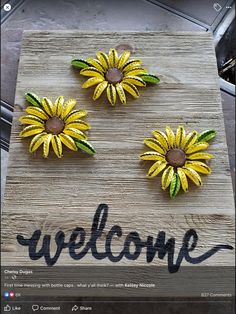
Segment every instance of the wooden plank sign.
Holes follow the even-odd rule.
[[[29,31],[24,34],[18,74],[5,197],[2,221],[2,264],[6,266],[13,265],[33,266],[38,265],[137,265],[167,265],[170,271],[176,272],[180,265],[234,266],[234,207],[230,173],[215,58],[211,35],[207,33],[154,33],[92,33],[73,31]],[[145,151],[143,139],[150,136],[153,129],[165,130],[166,124],[175,129],[181,124],[188,130],[203,131],[210,128],[218,131],[208,150],[216,157],[211,161],[212,175],[203,177],[203,186],[199,188],[191,186],[189,193],[181,193],[173,200],[160,188],[160,178],[146,179],[146,173],[150,164],[139,161],[139,155]],[[27,104],[24,99],[24,94],[27,90],[54,100],[60,95],[64,95],[65,99],[74,98],[78,100],[77,108],[85,108],[88,112],[88,122],[93,126],[88,136],[98,153],[92,157],[65,149],[63,158],[59,159],[52,154],[45,160],[40,150],[33,154],[28,153],[29,140],[19,138],[19,132],[23,129],[18,120]],[[92,97],[93,88],[83,90],[81,86],[85,79],[69,64],[73,57],[86,58],[95,56],[97,50],[108,52],[109,48],[128,44],[132,47],[132,57],[142,59],[145,68],[161,78],[160,84],[142,89],[140,99],[128,99],[127,105],[110,106],[105,97],[93,102]],[[169,239],[170,250],[164,246]],[[156,240],[160,248],[155,247]]]

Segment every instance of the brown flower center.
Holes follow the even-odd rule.
[[[123,75],[121,71],[117,68],[116,67],[113,67],[109,68],[105,75],[107,81],[112,84],[115,84],[121,81],[123,77]]]
[[[166,159],[171,166],[176,167],[181,167],[185,164],[186,158],[186,156],[183,150],[178,148],[176,148],[168,151],[166,155]]]
[[[46,121],[45,126],[46,132],[50,133],[55,135],[61,133],[63,131],[64,127],[64,122],[60,119],[58,117],[54,116],[55,117],[50,118]]]

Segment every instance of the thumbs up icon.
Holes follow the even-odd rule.
[[[7,305],[5,306],[4,307],[4,312],[8,312],[11,311],[11,306]]]

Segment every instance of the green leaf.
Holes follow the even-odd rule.
[[[26,100],[33,105],[37,107],[41,107],[41,103],[40,99],[36,94],[29,92],[28,91],[25,95]]]
[[[216,131],[212,129],[213,130],[207,130],[203,132],[198,136],[197,141],[198,142],[206,142],[214,138],[217,134],[217,132]]]
[[[142,78],[143,81],[147,83],[156,84],[160,82],[160,80],[157,76],[149,74],[140,74],[142,75],[138,75]]]
[[[76,146],[82,150],[90,155],[93,155],[97,152],[96,151],[94,148],[88,141],[84,140],[76,140],[78,139],[74,140],[76,144]]]
[[[71,62],[71,64],[75,67],[80,69],[87,68],[87,67],[91,66],[86,60],[80,59],[73,59]]]
[[[170,196],[171,198],[175,198],[178,193],[180,189],[180,187],[181,185],[179,176],[176,172],[172,179],[170,186]]]

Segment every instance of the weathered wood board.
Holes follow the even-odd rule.
[[[24,36],[19,67],[6,188],[2,220],[2,265],[45,265],[44,258],[33,262],[28,255],[28,248],[19,245],[15,239],[19,233],[29,238],[36,229],[41,229],[43,234],[55,235],[58,230],[63,230],[68,237],[76,225],[85,228],[88,238],[94,213],[100,203],[108,203],[109,211],[106,232],[115,224],[122,226],[124,234],[121,238],[115,237],[113,241],[113,252],[119,252],[123,246],[125,235],[131,231],[137,231],[143,240],[149,235],[156,236],[160,230],[166,231],[166,237],[175,237],[177,250],[181,245],[184,233],[190,228],[194,228],[198,233],[199,239],[192,256],[198,256],[215,245],[222,244],[234,245],[234,207],[230,173],[215,58],[211,35],[207,33],[83,33],[75,31],[34,32],[29,30]],[[182,193],[174,200],[170,200],[167,194],[160,189],[160,176],[148,181],[146,173],[151,164],[140,162],[138,157],[145,149],[142,143],[144,138],[150,136],[153,129],[164,129],[167,124],[176,129],[180,123],[188,130],[194,129],[201,131],[211,128],[217,129],[218,135],[208,150],[216,156],[210,163],[214,171],[211,176],[203,176],[204,185],[200,188],[191,187],[190,192],[186,194]],[[46,96],[55,100],[58,95],[78,99],[77,107],[87,109],[89,113],[88,120],[92,126],[89,136],[98,153],[93,157],[64,150],[64,158],[58,159],[52,154],[46,160],[41,157],[41,150],[33,155],[28,154],[29,141],[18,137],[21,127],[17,119],[21,116],[25,106],[24,95],[25,91],[33,91],[40,96]],[[133,56],[142,59],[146,68],[160,76],[162,82],[156,87],[151,87],[141,90],[141,97],[135,101],[129,98],[127,106],[119,105],[112,108],[104,97],[94,103],[91,99],[93,89],[85,90],[80,87],[85,79],[69,65],[73,57],[86,58],[92,56],[99,50],[107,51],[112,47],[123,43],[130,44],[134,49]],[[79,261],[73,260],[64,249],[56,265],[112,265],[108,259],[96,260],[89,253]],[[222,250],[201,264],[218,266],[234,264],[234,250]],[[124,258],[116,265],[146,265],[145,250],[136,261],[130,261]],[[166,258],[162,260],[155,258],[151,265],[166,265]],[[105,234],[98,242],[99,250],[104,248]],[[54,241],[51,245],[52,253],[56,249]]]

